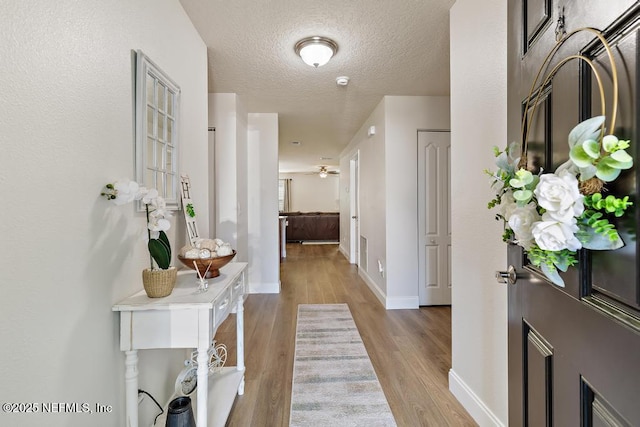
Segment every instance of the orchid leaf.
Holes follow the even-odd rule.
[[[543,262],[540,266],[541,269],[544,274],[551,282],[560,287],[565,287],[564,281],[563,280],[560,276],[558,272],[555,268],[551,267],[544,263]]]
[[[161,230],[159,233],[159,239],[162,243],[163,242],[167,249],[169,259],[170,257],[171,259],[171,246],[168,237],[165,232]]]
[[[582,144],[576,144],[571,148],[570,153],[570,157],[574,164],[580,168],[588,166],[592,164],[594,159],[585,151]]]
[[[150,239],[148,243],[148,248],[151,255],[154,260],[160,269],[168,269],[170,265],[171,258],[170,253],[170,248],[165,241],[160,238],[156,239]]]
[[[582,147],[585,153],[594,160],[599,158],[600,156],[600,146],[598,142],[594,140],[586,140],[582,145]]]
[[[606,117],[602,116],[596,116],[580,123],[573,128],[569,134],[568,141],[570,148],[572,148],[576,145],[590,139],[597,140],[603,123]]]

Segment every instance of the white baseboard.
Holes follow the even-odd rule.
[[[281,282],[267,283],[257,283],[259,284],[253,283],[249,284],[247,293],[252,294],[275,294],[280,293],[281,286]]]
[[[347,260],[348,261],[350,262],[350,256],[349,254],[343,246],[341,243],[339,246],[339,250]]]
[[[506,427],[500,420],[484,403],[462,379],[450,368],[449,375],[449,390],[462,405],[477,423],[481,426],[487,426]]]
[[[419,309],[419,296],[413,297],[387,297],[386,302],[386,309]]]
[[[386,309],[415,309],[419,308],[419,297],[388,297],[378,286],[363,269],[358,269],[358,274],[368,286]]]
[[[368,275],[363,269],[359,268],[358,270],[358,274],[363,280],[371,290],[385,308],[386,308],[386,295],[382,291],[377,285]]]

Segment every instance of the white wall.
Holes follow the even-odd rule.
[[[209,126],[215,127],[215,187],[216,199],[215,204],[217,211],[216,237],[230,243],[238,251],[234,261],[248,261],[247,174],[247,113],[238,95],[231,93],[209,94]]]
[[[355,151],[360,150],[359,164],[360,168],[360,234],[368,239],[368,265],[360,273],[388,309],[418,307],[417,202],[417,131],[422,129],[433,130],[449,129],[449,97],[385,96],[340,156],[341,182],[340,186],[341,232],[341,251],[349,254],[349,196],[347,192],[349,172],[349,161]],[[376,134],[371,137],[367,137],[367,131],[371,125],[376,126]],[[385,277],[378,272],[378,259],[382,264],[385,271]]]
[[[250,293],[278,293],[280,289],[279,264],[278,181],[278,115],[274,113],[249,113],[248,118],[248,231],[249,289]]]
[[[385,181],[385,98],[383,98],[352,139],[340,156],[340,249],[348,257],[350,249],[350,220],[351,222],[349,185],[350,169],[350,161],[356,151],[359,151],[359,178],[360,182],[359,201],[359,234],[367,239],[368,253],[367,266],[361,265],[358,271],[361,276],[384,305],[386,304],[387,288],[387,281],[377,271],[377,260],[386,260],[386,246],[387,232],[385,202],[386,193],[382,191]],[[376,134],[370,137],[366,136],[369,126],[376,126]]]
[[[237,109],[236,131],[237,139],[236,143],[237,153],[236,175],[237,189],[237,217],[238,221],[237,234],[237,246],[238,256],[236,261],[248,261],[249,243],[249,238],[248,225],[249,221],[248,214],[248,202],[249,198],[248,177],[249,173],[248,168],[248,114],[243,99],[238,96],[236,105]],[[224,179],[220,182],[224,185]]]
[[[312,174],[298,173],[279,174],[282,179],[286,178],[291,179],[291,212],[339,212],[339,175],[329,175],[325,178],[320,178],[317,173]]]
[[[506,121],[507,75],[506,70],[507,0],[488,0],[480,3],[474,0],[458,0],[451,10],[451,100],[452,122],[452,272],[453,276],[452,349],[452,368],[450,372],[450,389],[480,425],[507,425],[507,286],[496,284],[493,271],[506,269],[506,247],[501,241],[502,228],[485,205],[493,196],[489,187],[489,178],[481,172],[485,169],[495,169],[492,145],[505,146],[507,142]]]
[[[112,304],[142,289],[141,271],[149,261],[144,239],[145,217],[131,206],[114,206],[98,195],[105,182],[134,175],[134,144],[132,50],[141,49],[181,87],[180,168],[190,173],[201,218],[207,219],[207,49],[177,0],[49,1],[6,0],[2,2],[0,57],[3,105],[0,117],[0,185],[3,195],[0,225],[3,247],[0,268],[2,322],[0,326],[0,371],[4,386],[0,388],[1,402],[82,402],[112,405],[113,411],[107,414],[0,414],[0,425],[95,426],[124,425],[124,356],[119,350],[119,316],[111,311]],[[150,392],[162,403],[168,398],[175,375],[181,368],[184,351],[140,351],[140,387]],[[176,215],[169,236],[175,249],[184,244],[184,218]],[[156,410],[148,398],[141,407],[143,425],[149,425]],[[208,223],[198,222],[201,231],[208,232]]]
[[[388,297],[387,308],[418,308],[418,268],[417,183],[417,130],[450,130],[450,118],[449,97],[431,97],[387,96],[385,109],[386,133],[385,137],[386,153],[385,165],[387,178],[385,184],[387,220],[387,267]]]

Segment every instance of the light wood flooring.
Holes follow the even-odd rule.
[[[245,395],[237,397],[227,425],[244,427],[249,426],[287,427],[289,419],[297,308],[298,304],[347,303],[361,335],[398,426],[472,426],[477,425],[448,390],[448,371],[451,365],[451,307],[433,307],[416,310],[386,310],[357,274],[357,267],[350,265],[335,245],[313,245],[287,244],[287,257],[281,265],[281,294],[250,294],[245,303]],[[219,328],[216,339],[229,347],[228,365],[235,365],[235,316],[231,315]]]

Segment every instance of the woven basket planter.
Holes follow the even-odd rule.
[[[170,295],[175,285],[177,276],[177,270],[175,267],[171,267],[165,270],[159,269],[152,270],[150,269],[144,269],[142,273],[144,289],[147,294],[150,298],[158,298]]]

